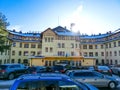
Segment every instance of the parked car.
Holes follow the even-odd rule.
[[[87,68],[90,70],[94,70],[99,72],[103,74],[112,76],[112,70],[107,66],[91,66]]]
[[[15,81],[10,88],[10,90],[98,90],[97,88],[92,85],[80,82],[78,82],[72,79],[66,75],[62,74],[52,73],[44,73],[40,74],[28,74],[21,76],[17,79]]]
[[[44,66],[30,66],[32,67],[28,67],[27,72],[27,73],[32,74],[34,74],[44,72],[46,71],[46,67]]]
[[[52,69],[54,72],[66,73],[64,72],[72,67],[68,66],[70,65],[65,64],[57,64],[53,66]]]
[[[115,74],[120,76],[120,67],[112,67],[111,69],[113,73],[114,74]]]
[[[116,88],[118,84],[118,80],[115,78],[111,76],[105,75],[96,71],[86,70],[68,70],[66,73],[66,75],[70,76],[72,78],[81,82],[83,82],[91,84],[97,87],[108,87],[112,89]]]
[[[15,78],[17,76],[21,76],[19,75],[25,74],[27,69],[25,65],[21,64],[2,64],[4,65],[0,65],[0,77],[1,79],[6,78],[10,80]]]

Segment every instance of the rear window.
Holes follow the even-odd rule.
[[[0,70],[6,69],[7,66],[3,65],[0,65]]]
[[[55,69],[59,70],[64,69],[64,67],[60,65],[57,65],[53,66],[53,70],[54,69],[57,70]]]
[[[109,70],[110,68],[106,66],[98,66],[98,69],[103,70]]]

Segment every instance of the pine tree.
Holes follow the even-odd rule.
[[[5,42],[8,42],[8,35],[7,26],[9,26],[9,22],[8,24],[6,16],[1,13],[0,14],[0,52],[4,52],[5,50],[9,50],[10,49],[10,45]]]

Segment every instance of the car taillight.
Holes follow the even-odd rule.
[[[112,70],[109,70],[110,73],[112,73]]]
[[[98,72],[102,72],[102,70],[98,70]]]
[[[61,74],[62,73],[66,72],[64,70],[60,70]]]
[[[32,74],[36,74],[38,72],[33,71],[35,72],[32,72]]]
[[[0,70],[1,73],[5,73],[7,71],[3,70]]]

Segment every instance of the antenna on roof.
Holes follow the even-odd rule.
[[[75,23],[71,23],[70,26],[70,27],[71,32],[74,25],[75,27]]]

